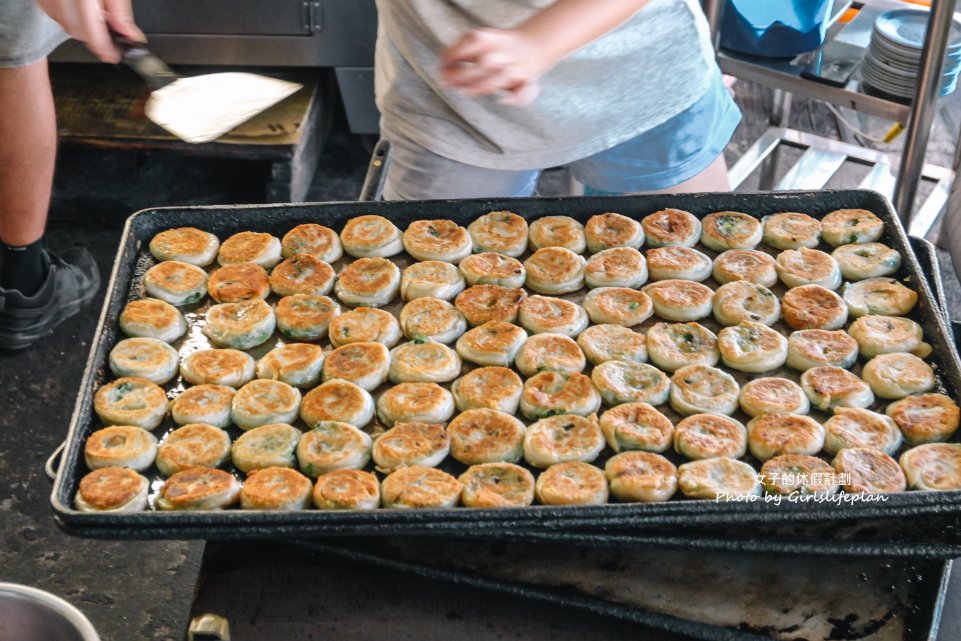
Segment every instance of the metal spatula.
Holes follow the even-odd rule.
[[[303,85],[251,73],[229,72],[183,77],[174,72],[142,43],[134,42],[115,35],[114,40],[123,52],[122,61],[140,76],[152,91],[145,107],[146,116],[153,122],[184,141],[192,143],[208,142],[213,140],[299,90]]]

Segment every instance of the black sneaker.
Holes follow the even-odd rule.
[[[58,325],[74,315],[96,295],[100,282],[99,271],[93,257],[83,248],[65,251],[62,258],[46,251],[48,261],[46,278],[40,289],[33,295],[28,297],[16,290],[6,290],[0,287],[0,350],[19,350],[30,346],[52,331]]]

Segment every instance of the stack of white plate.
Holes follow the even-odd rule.
[[[900,9],[883,13],[875,22],[870,43],[862,64],[862,75],[865,82],[872,87],[893,96],[910,98],[914,96],[929,13],[925,11],[912,9]],[[952,25],[940,86],[940,96],[952,93],[957,87],[959,74],[961,70],[961,24],[955,21]]]

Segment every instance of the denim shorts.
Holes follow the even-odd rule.
[[[585,187],[585,192],[594,194],[643,192],[664,189],[688,180],[705,170],[723,151],[741,120],[741,114],[718,73],[704,95],[689,108],[660,125],[610,149],[567,165],[573,177]],[[386,133],[384,137],[391,142],[391,160],[383,195],[390,200],[504,197],[524,197],[533,196],[541,170],[511,171],[480,168],[457,162],[432,153],[407,138]]]
[[[47,57],[53,50],[68,38],[66,34],[55,21],[50,18],[31,0],[0,0],[0,67],[9,68],[26,66]]]

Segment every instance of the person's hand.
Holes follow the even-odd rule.
[[[518,30],[479,29],[467,33],[457,42],[443,50],[440,55],[441,68],[440,77],[444,84],[466,95],[487,95],[502,92],[501,102],[505,104],[526,105],[534,101],[539,93],[538,78],[556,62],[548,59],[534,41]]]
[[[34,0],[40,8],[63,28],[65,32],[73,38],[84,43],[88,50],[103,62],[116,63],[120,61],[122,53],[112,40],[110,34],[111,29],[120,35],[132,41],[141,42],[145,40],[144,33],[134,24],[131,0]]]

